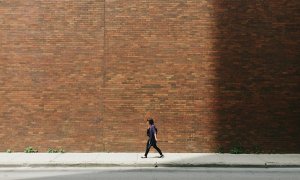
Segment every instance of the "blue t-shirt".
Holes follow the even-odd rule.
[[[150,129],[149,132],[149,137],[151,140],[155,140],[155,136],[154,136],[156,133],[156,129],[154,125],[151,125],[149,129]]]

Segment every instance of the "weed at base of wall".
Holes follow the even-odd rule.
[[[65,153],[65,150],[61,148],[60,149],[50,148],[49,148],[47,152],[50,153]]]
[[[26,147],[24,150],[25,153],[37,153],[38,151],[39,150],[32,148],[34,147],[28,146],[30,147]]]

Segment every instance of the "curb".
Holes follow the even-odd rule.
[[[109,164],[89,163],[84,163],[64,164],[57,164],[53,163],[47,164],[29,164],[23,163],[25,164],[0,164],[0,168],[4,168],[23,167],[30,167],[34,168],[39,167],[194,167],[223,168],[300,168],[300,165],[296,164],[295,165],[289,164],[284,165],[282,164],[266,164],[268,163],[262,164],[170,164],[164,163],[160,164],[154,163],[156,164]]]

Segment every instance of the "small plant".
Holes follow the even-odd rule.
[[[238,143],[232,147],[230,151],[231,154],[244,154],[245,152],[245,150],[243,146],[239,143]]]
[[[11,153],[14,152],[10,149],[7,149],[6,151],[7,153]]]
[[[64,153],[65,151],[64,150],[60,148],[61,149],[49,148],[47,152],[50,153]]]
[[[38,151],[39,150],[32,148],[34,147],[28,146],[30,147],[26,147],[24,150],[25,153],[37,153]]]
[[[47,152],[50,153],[56,153],[59,152],[55,149],[49,148]]]
[[[65,153],[65,150],[64,149],[60,149],[59,152],[61,153]]]

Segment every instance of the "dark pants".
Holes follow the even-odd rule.
[[[157,150],[160,155],[162,155],[162,154],[161,150],[157,147],[156,142],[155,140],[150,141],[152,140],[148,140],[147,142],[145,154],[145,156],[146,158],[148,154],[151,147],[152,146]]]

